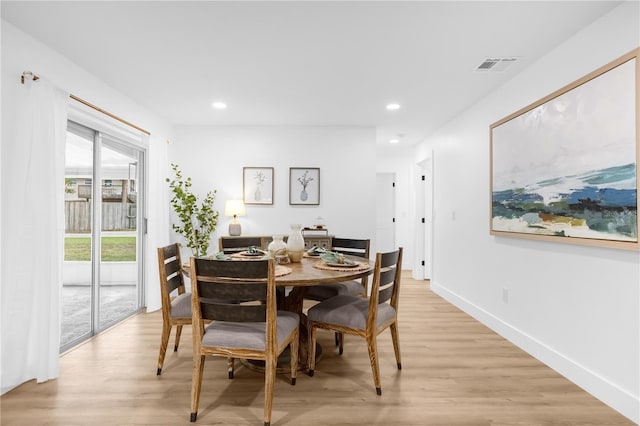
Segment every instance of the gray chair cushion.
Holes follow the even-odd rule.
[[[308,310],[308,319],[312,321],[334,324],[357,329],[365,329],[367,320],[369,299],[354,296],[340,295],[319,303]],[[377,326],[395,317],[396,313],[394,308],[387,303],[378,304],[377,319]]]
[[[171,318],[192,318],[191,305],[191,293],[187,292],[177,296],[171,302]]]
[[[213,346],[229,348],[240,348],[260,350],[265,350],[266,334],[265,322],[232,322],[214,321],[207,327],[201,343],[206,346]],[[295,313],[284,311],[277,311],[277,333],[278,345],[279,347],[290,334],[299,324],[299,316]]]
[[[323,301],[335,296],[342,295],[351,295],[355,296],[364,295],[364,287],[360,281],[355,281],[351,281],[328,284],[323,284],[309,287],[305,294],[305,298],[318,301]]]

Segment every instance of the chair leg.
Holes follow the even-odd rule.
[[[397,323],[393,323],[390,327],[395,356],[398,370],[402,370],[401,361],[400,348],[399,341],[399,337],[398,332]]]
[[[275,381],[275,377],[277,362],[277,356],[267,356],[267,358],[265,361],[265,393],[264,416],[264,426],[269,426],[271,417],[272,410],[273,396]]]
[[[174,352],[176,352],[178,350],[181,334],[182,329],[182,325],[177,325],[176,328],[176,332],[174,348]]]
[[[373,372],[374,384],[376,388],[377,395],[381,395],[381,391],[380,376],[378,359],[377,346],[376,336],[372,334],[373,335],[367,335],[366,339],[372,371]]]
[[[230,357],[228,359],[227,357],[228,369],[228,377],[229,379],[233,379],[234,377],[234,358]]]
[[[317,330],[311,323],[307,323],[308,331],[308,345],[309,343],[308,352],[308,364],[309,362],[308,370],[308,375],[312,377],[314,374],[315,365],[316,357],[316,348]]]
[[[171,323],[163,320],[163,326],[161,338],[161,342],[158,360],[157,371],[157,375],[161,375],[162,370],[165,356],[171,330]]]
[[[338,333],[339,337],[339,355],[341,355],[343,354],[344,342],[344,333]]]
[[[197,414],[200,396],[203,374],[205,356],[201,355],[194,355],[194,363],[192,371],[191,403],[191,410],[190,421],[195,422],[197,418]]]
[[[298,367],[299,341],[299,333],[297,330],[293,339],[290,344],[290,357],[291,379],[291,385],[296,385],[296,380]]]
[[[335,332],[334,335],[335,342],[335,346],[338,347],[340,343],[340,334],[337,332]]]

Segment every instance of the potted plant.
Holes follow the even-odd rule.
[[[215,199],[216,190],[209,191],[201,203],[198,203],[198,198],[191,190],[192,183],[190,177],[184,179],[178,165],[176,164],[171,164],[171,168],[175,175],[174,180],[166,179],[173,194],[170,202],[180,221],[180,224],[171,224],[174,230],[185,238],[187,247],[191,248],[194,256],[206,256],[209,247],[211,234],[215,231],[219,214],[213,207]]]

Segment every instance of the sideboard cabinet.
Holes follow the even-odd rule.
[[[250,245],[258,245],[265,250],[272,240],[272,236],[250,235],[243,235],[241,236],[221,236],[219,239],[219,250],[229,253],[229,252],[244,251]],[[303,231],[303,236],[305,244],[305,249],[309,249],[315,246],[331,250],[331,242],[334,235],[305,235]],[[284,238],[285,243],[287,239],[287,235],[286,234]]]

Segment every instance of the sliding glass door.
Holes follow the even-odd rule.
[[[143,202],[143,189],[144,152],[134,145],[106,133],[69,121],[67,134],[65,188],[65,258],[63,272],[61,352],[133,314],[142,306],[142,248],[141,217]]]

